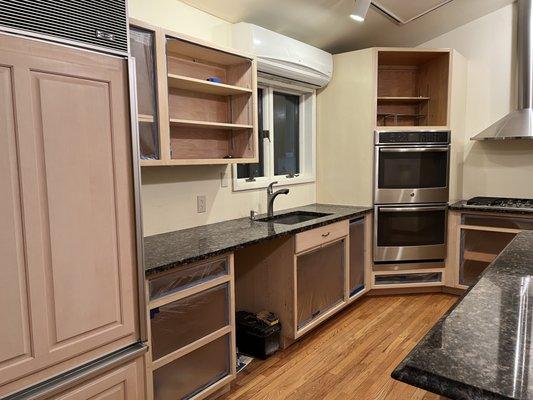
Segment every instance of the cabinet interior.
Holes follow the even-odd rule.
[[[166,46],[166,55],[168,79],[168,95],[171,160],[192,160],[250,158],[254,157],[253,69],[251,60],[198,45],[183,40],[167,37]],[[220,82],[210,82],[207,78],[217,78]]]
[[[448,122],[448,95],[450,52],[445,52],[378,51],[377,97],[377,113],[376,120],[377,126],[446,126]]]

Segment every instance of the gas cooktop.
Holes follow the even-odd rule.
[[[474,197],[467,201],[466,206],[475,207],[501,208],[508,209],[516,208],[519,209],[533,209],[533,199],[522,199],[510,198],[488,197]]]

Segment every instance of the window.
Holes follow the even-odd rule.
[[[262,80],[258,91],[258,98],[259,162],[254,164],[237,164],[233,170],[233,187],[234,191],[263,188],[273,181],[278,181],[280,185],[286,185],[313,182],[315,178],[315,103],[316,97],[315,90],[303,87],[271,81]]]

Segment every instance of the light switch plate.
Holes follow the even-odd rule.
[[[197,213],[202,213],[206,212],[206,196],[204,195],[198,195],[197,198]]]

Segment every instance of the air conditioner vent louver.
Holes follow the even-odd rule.
[[[113,52],[127,53],[127,13],[125,0],[0,0],[0,26],[46,36],[60,40],[74,41],[84,45],[95,46],[107,49]]]

